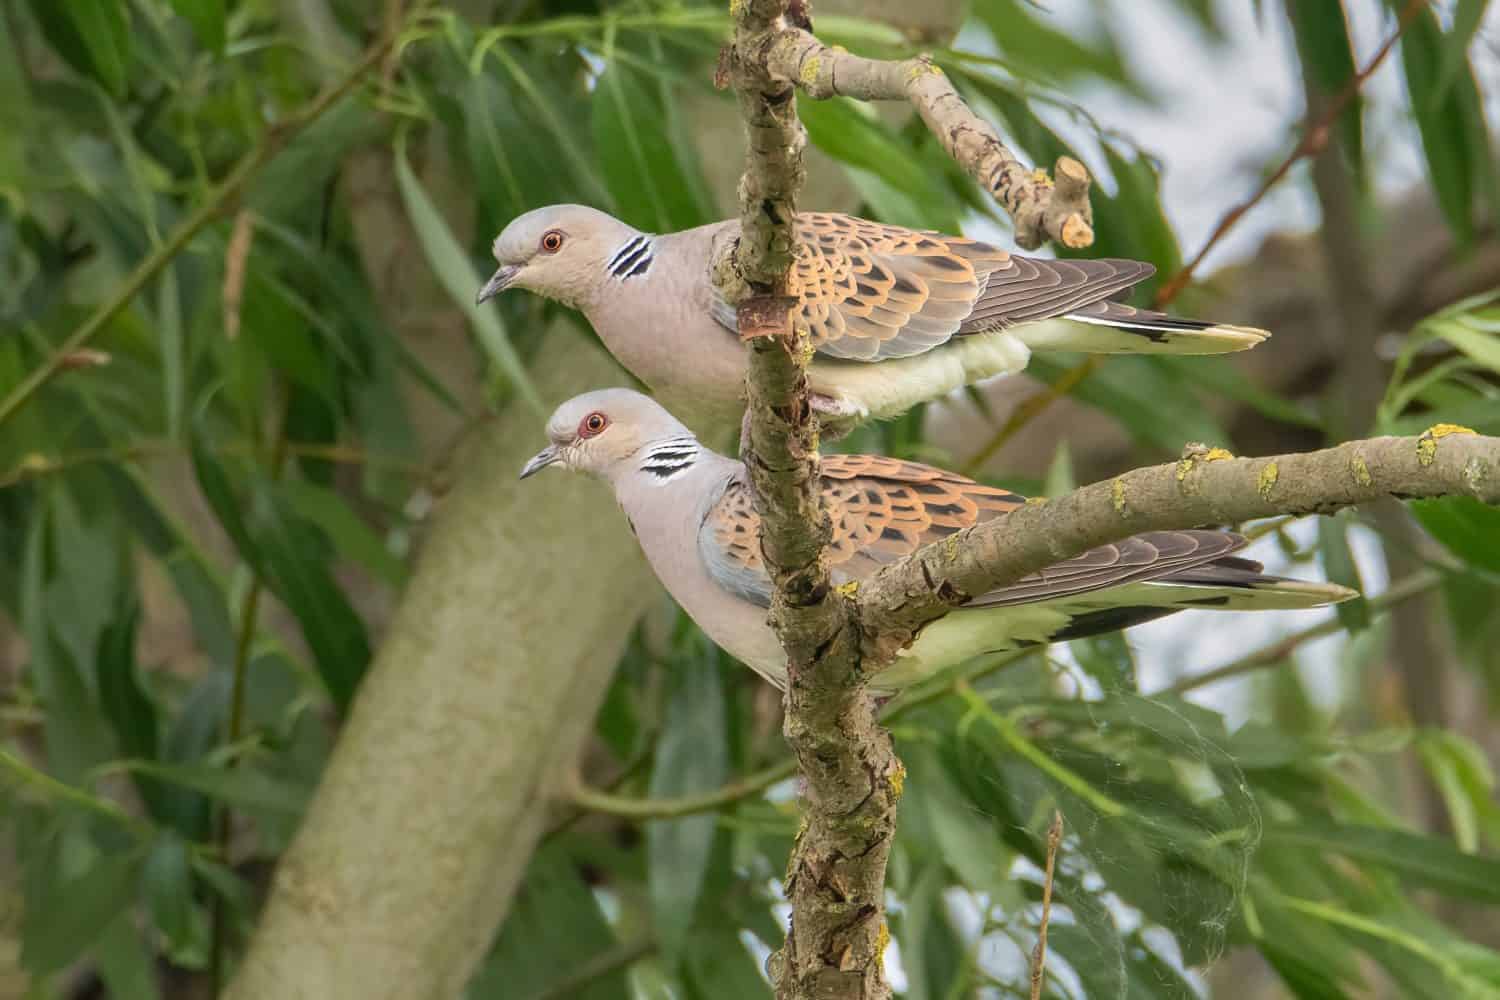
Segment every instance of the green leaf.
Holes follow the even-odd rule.
[[[725,740],[725,705],[716,657],[706,656],[677,672],[676,685],[667,704],[650,784],[652,797],[669,797],[709,791],[721,785],[729,774],[728,749]],[[666,955],[677,955],[692,923],[713,846],[716,816],[710,813],[677,819],[652,821],[646,825],[646,849],[649,868],[649,888],[655,927]]]
[[[1446,98],[1461,75],[1467,73],[1469,66],[1468,50],[1483,20],[1489,0],[1457,0],[1454,6],[1452,29],[1447,33],[1439,71],[1433,90],[1433,101],[1440,102]]]
[[[359,563],[391,587],[399,589],[405,578],[406,568],[402,560],[393,554],[374,530],[361,519],[342,496],[332,490],[301,481],[288,481],[278,487],[287,503],[299,514],[318,526],[331,540],[340,554]]]
[[[32,12],[48,41],[63,59],[76,70],[95,79],[116,98],[124,98],[131,59],[131,39],[127,6],[124,0],[31,0]]]
[[[1072,389],[1071,396],[1104,411],[1122,423],[1138,441],[1175,454],[1186,441],[1198,441],[1214,445],[1228,444],[1228,435],[1194,396],[1190,386],[1182,382],[1178,370],[1156,363],[1164,359],[1137,356],[1115,356]],[[1051,354],[1031,358],[1027,373],[1050,383],[1061,377],[1081,357],[1068,355]]]
[[[1413,515],[1427,531],[1457,557],[1466,563],[1491,572],[1500,573],[1500,508],[1488,505],[1470,497],[1447,497],[1412,501],[1409,506]]]
[[[140,609],[132,603],[101,634],[96,662],[97,688],[104,713],[112,724],[119,751],[126,756],[150,759],[157,757],[159,728],[156,705],[140,681],[135,658],[135,642]],[[150,814],[158,820],[166,821],[171,811],[160,786],[153,781],[136,777],[136,787]]]
[[[1424,324],[1424,329],[1446,341],[1465,355],[1491,371],[1500,373],[1500,337],[1476,328],[1470,317],[1461,316],[1453,319],[1436,319]]]
[[[908,981],[908,997],[912,1000],[939,1000],[949,994],[956,974],[964,965],[964,948],[948,917],[941,894],[945,884],[945,868],[940,864],[932,864],[921,871],[907,895],[901,914],[895,921]]]
[[[174,832],[166,831],[155,840],[146,859],[142,873],[142,889],[153,923],[175,950],[188,946],[192,927],[193,888],[189,853],[187,843]]]
[[[114,755],[107,723],[94,702],[76,660],[57,636],[55,623],[51,619],[52,608],[46,599],[47,581],[46,553],[49,530],[48,504],[39,505],[27,533],[21,570],[21,624],[30,657],[28,668],[42,702],[48,707],[43,726],[49,771],[63,781],[79,785],[89,769]]]
[[[194,470],[200,489],[219,523],[234,544],[240,556],[253,568],[260,572],[261,556],[250,536],[241,510],[241,506],[229,477],[223,466],[214,455],[206,439],[196,427],[190,440],[190,453]]]
[[[224,0],[169,0],[177,13],[189,22],[202,45],[219,55],[223,55],[226,43],[226,13]]]
[[[301,817],[312,789],[271,776],[249,764],[229,768],[200,763],[171,764],[134,760],[122,763],[131,772],[144,774],[200,792],[214,799],[248,812],[264,812],[292,818]]]
[[[264,579],[297,620],[308,646],[312,649],[317,670],[340,713],[346,711],[372,655],[366,628],[330,571],[328,545],[316,527],[300,517],[275,493],[264,489],[259,492],[251,514],[251,532],[263,561]]]
[[[1048,23],[1049,12],[1041,9],[1041,17],[1031,13],[1040,9],[1022,0],[986,0],[975,6],[974,14],[986,25],[1005,58],[1027,76],[1043,80],[1065,80],[1080,76],[1092,76],[1117,85],[1133,93],[1139,93],[1112,38],[1085,39],[1081,32],[1056,29]]]
[[[1363,593],[1363,586],[1360,574],[1348,541],[1348,519],[1344,517],[1324,517],[1317,520],[1321,559],[1324,570],[1331,582],[1342,585]],[[1368,603],[1363,596],[1339,603],[1335,608],[1342,625],[1352,634],[1369,627],[1371,619]]]
[[[1344,5],[1339,2],[1294,2],[1286,5],[1293,27],[1304,75],[1310,78],[1319,92],[1330,98],[1342,92],[1354,77],[1357,71]],[[1338,130],[1343,152],[1356,176],[1363,176],[1362,126],[1363,102],[1356,94],[1339,117]]]
[[[1450,84],[1445,94],[1438,96],[1446,43],[1437,16],[1431,8],[1424,8],[1409,23],[1400,44],[1406,78],[1435,196],[1450,228],[1459,242],[1466,245],[1472,240],[1475,168],[1479,153],[1470,147],[1474,139],[1465,108],[1465,96]]]
[[[1265,830],[1263,849],[1302,847],[1342,856],[1354,861],[1379,866],[1413,884],[1435,889],[1447,895],[1490,903],[1500,903],[1500,860],[1465,854],[1447,840],[1390,828],[1341,824],[1322,824],[1305,819],[1295,824],[1272,825]]]
[[[1417,745],[1418,753],[1444,798],[1456,842],[1462,851],[1472,854],[1478,851],[1481,840],[1500,847],[1500,806],[1495,797],[1495,775],[1482,749],[1462,735],[1443,730],[1422,733]]]
[[[606,183],[620,209],[623,220],[648,231],[671,232],[708,222],[713,212],[705,197],[698,197],[704,185],[684,164],[668,131],[669,109],[643,85],[635,71],[607,52],[608,66],[599,77],[591,107],[595,148],[611,152],[598,160]]]
[[[111,997],[127,997],[133,1000],[152,1000],[160,996],[155,962],[156,954],[127,911],[117,915],[100,936],[92,950],[98,966],[99,976]]]
[[[857,170],[850,175],[868,202],[889,202],[898,197],[906,202],[905,206],[890,204],[879,212],[883,220],[916,228],[934,228],[957,233],[960,222],[956,208],[943,185],[935,184],[932,169],[910,142],[900,136],[875,115],[866,111],[870,106],[844,97],[821,100],[798,98],[798,112],[812,142],[825,153]],[[876,187],[861,183],[860,172],[866,172],[881,183]],[[890,208],[898,209],[894,218]]]
[[[489,359],[537,414],[545,416],[547,412],[507,334],[496,309],[484,309],[475,304],[475,294],[483,282],[410,167],[405,154],[404,136],[402,132],[394,152],[396,177],[405,207],[433,273],[453,301],[466,315]]]
[[[717,1000],[723,998],[753,1000],[770,996],[770,988],[739,935],[739,928],[732,924],[717,923],[693,928],[684,949],[683,980],[692,1000]]]
[[[82,873],[58,885],[27,912],[22,929],[22,962],[34,975],[43,976],[61,969],[93,945],[133,898],[142,860],[138,852],[99,855]]]
[[[534,855],[491,954],[472,981],[467,992],[467,1000],[507,1000],[540,995],[592,957],[604,953],[617,943],[592,892],[579,876],[578,868],[559,846],[546,844]],[[630,994],[623,968],[567,994],[578,1000],[627,1000]]]

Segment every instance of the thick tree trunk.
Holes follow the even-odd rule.
[[[548,794],[560,772],[573,765],[630,630],[655,588],[633,542],[602,488],[579,477],[545,475],[521,485],[516,477],[522,462],[544,444],[541,417],[519,405],[472,432],[453,464],[455,484],[443,499],[398,610],[358,697],[303,826],[280,864],[265,912],[228,995],[237,999],[448,997],[460,993],[498,926],[546,819]],[[549,403],[590,388],[621,381],[613,362],[580,336],[557,331],[546,343],[535,367],[538,388]]]

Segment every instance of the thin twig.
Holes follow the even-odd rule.
[[[391,35],[382,35],[346,75],[300,109],[269,126],[255,146],[240,159],[222,182],[173,230],[166,240],[128,275],[99,307],[59,345],[44,363],[25,377],[0,403],[0,426],[65,366],[65,360],[106,329],[112,320],[180,253],[199,232],[235,206],[248,183],[294,138],[345,97],[380,60],[397,39]]]
[[[253,240],[255,224],[254,214],[248,209],[242,209],[237,213],[226,250],[222,294],[222,320],[225,339],[232,341],[237,338],[241,325],[241,307],[247,272],[248,260]]]
[[[1040,1000],[1045,976],[1047,931],[1049,926],[1056,859],[1063,832],[1063,818],[1060,810],[1054,810],[1054,816],[1048,834],[1041,916],[1039,922],[1037,940],[1031,956],[1030,983],[1030,1000]]]
[[[1203,673],[1184,677],[1155,693],[1177,695],[1236,676],[1284,662],[1297,648],[1312,640],[1337,633],[1344,628],[1342,621],[1335,615],[1315,625],[1292,634],[1225,665]],[[1443,577],[1437,571],[1427,570],[1415,574],[1393,584],[1381,594],[1368,600],[1368,607],[1372,615],[1389,609],[1402,602],[1427,592],[1439,585]]]
[[[612,795],[599,790],[577,787],[567,793],[566,800],[581,809],[637,821],[672,818],[720,809],[760,793],[796,773],[796,760],[789,756],[752,775],[727,784],[713,791],[696,795],[665,798],[648,798]],[[933,703],[955,694],[961,686],[967,686],[1023,659],[1035,650],[1027,649],[1004,653],[971,666],[968,670],[927,686],[910,689],[886,705],[880,715],[882,725],[890,725],[919,708]]]
[[[1153,304],[1158,310],[1170,304],[1186,286],[1207,255],[1247,213],[1262,201],[1274,187],[1284,179],[1297,162],[1317,152],[1327,140],[1328,131],[1339,115],[1358,94],[1369,77],[1378,69],[1417,13],[1429,0],[1413,0],[1400,16],[1397,28],[1370,60],[1325,107],[1321,115],[1304,129],[1303,138],[1251,196],[1225,213],[1204,245],[1189,263],[1179,270],[1161,286],[1153,300]],[[1059,399],[1108,361],[1108,357],[1096,355],[1068,370],[1056,383],[1025,398],[1018,404],[1005,424],[965,466],[965,470],[977,470],[1007,442]]]
[[[965,464],[961,472],[972,477],[1012,438],[1055,401],[1066,395],[1100,366],[1106,356],[1094,355],[1064,372],[1055,383],[1021,401],[998,430]]]
[[[1350,102],[1356,97],[1367,80],[1379,68],[1414,18],[1427,4],[1429,0],[1411,0],[1401,13],[1396,28],[1363,68],[1350,79],[1338,94],[1331,99],[1317,119],[1307,126],[1299,143],[1264,181],[1254,194],[1225,213],[1203,246],[1194,257],[1158,290],[1153,303],[1159,308],[1172,301],[1186,285],[1207,255],[1244,215],[1260,203],[1265,197],[1289,172],[1295,164],[1321,150],[1328,140],[1329,130]]]
[[[240,626],[236,641],[229,712],[226,730],[226,744],[233,745],[239,741],[243,726],[245,695],[250,649],[256,628],[260,600],[264,585],[261,577],[257,573],[250,585],[242,605]],[[214,893],[211,912],[209,977],[212,985],[211,996],[219,995],[225,965],[227,904],[222,893]],[[215,839],[221,857],[229,862],[233,822],[232,809],[225,803],[219,806]],[[237,759],[232,757],[226,766],[233,768]]]
[[[613,973],[626,968],[643,958],[654,953],[657,947],[656,941],[648,936],[638,940],[621,945],[610,951],[599,954],[574,972],[532,996],[530,1000],[562,1000],[580,995],[586,986]]]

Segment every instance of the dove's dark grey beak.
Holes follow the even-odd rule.
[[[558,462],[561,457],[556,446],[548,446],[534,456],[523,466],[519,478],[523,480],[533,475],[546,467]]]
[[[476,305],[482,304],[502,291],[513,281],[520,268],[516,265],[506,265],[499,268],[488,281],[479,291],[476,297]]]

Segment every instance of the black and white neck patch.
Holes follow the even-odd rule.
[[[668,480],[690,468],[697,458],[699,449],[697,440],[690,436],[681,436],[653,444],[643,454],[639,468],[662,481]]]
[[[646,274],[654,260],[652,239],[644,234],[638,234],[629,240],[611,257],[606,266],[607,273],[620,281]]]

